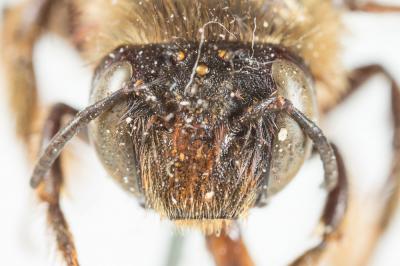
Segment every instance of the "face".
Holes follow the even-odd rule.
[[[310,148],[309,142],[297,124],[282,114],[271,113],[244,119],[260,102],[274,96],[281,95],[291,100],[298,109],[312,119],[316,117],[316,110],[313,86],[306,69],[297,58],[292,57],[288,52],[269,45],[222,42],[218,43],[186,43],[120,47],[110,54],[97,69],[91,96],[91,102],[98,101],[123,86],[137,86],[136,94],[97,119],[90,129],[91,135],[99,156],[108,172],[127,189],[143,200],[146,206],[154,209],[163,216],[175,221],[208,220],[233,220],[245,215],[249,208],[262,203],[270,196],[282,189],[294,176],[303,162]]]

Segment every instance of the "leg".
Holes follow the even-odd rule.
[[[69,230],[68,225],[61,209],[59,201],[60,195],[60,191],[63,181],[63,176],[60,157],[59,157],[53,165],[49,174],[44,179],[44,183],[43,181],[37,190],[40,200],[48,204],[47,214],[48,222],[55,234],[56,238],[57,246],[68,266],[75,266],[79,265],[73,238]],[[62,104],[57,104],[52,108],[44,126],[43,135],[43,145],[51,139],[61,127],[62,119],[67,115],[74,115],[78,112],[69,106]]]
[[[2,46],[5,71],[5,76],[8,80],[9,95],[12,108],[16,116],[17,134],[25,140],[29,137],[32,122],[35,117],[37,101],[37,97],[35,83],[35,79],[32,60],[34,44],[40,35],[40,30],[45,23],[48,12],[51,5],[51,1],[32,1],[15,8],[5,11],[3,25],[2,37],[3,41]],[[24,15],[31,10],[32,16],[27,17]]]
[[[360,11],[372,13],[385,13],[400,12],[400,6],[394,6],[375,3],[374,3],[370,1],[366,1],[362,2],[358,0],[344,0],[344,4],[349,10],[354,11]]]
[[[294,262],[291,264],[292,266],[309,265],[317,265],[324,253],[325,248],[331,245],[335,245],[337,241],[340,241],[340,236],[341,232],[340,227],[347,209],[348,189],[348,184],[345,166],[342,158],[337,148],[333,144],[338,165],[338,181],[336,186],[328,195],[327,201],[324,208],[323,214],[321,217],[320,223],[322,230],[322,242],[316,247],[311,249],[305,253]]]
[[[381,224],[382,231],[386,229],[391,219],[394,215],[399,206],[400,200],[400,88],[392,79],[392,110],[395,130],[394,133],[394,139],[393,143],[394,149],[394,155],[392,161],[392,169],[391,174],[387,180],[386,185],[382,192],[382,195],[390,195],[386,202],[386,207],[383,214]]]
[[[393,101],[392,104],[392,108],[396,108],[396,104],[395,99],[396,94],[399,93],[400,88],[396,82],[396,81],[389,73],[386,69],[379,65],[373,64],[374,65],[369,65],[358,68],[350,72],[348,79],[349,84],[349,88],[345,94],[341,95],[335,105],[330,108],[326,110],[326,113],[330,111],[342,102],[344,101],[350,96],[372,77],[378,74],[382,74],[390,81],[392,90],[392,97]],[[395,119],[397,115],[393,109],[393,114]],[[397,126],[396,123],[400,123],[395,120],[395,126]]]
[[[220,236],[212,235],[206,237],[207,246],[214,258],[215,262],[217,266],[253,266],[254,264],[241,237],[240,233],[240,229],[238,224],[234,223],[231,228],[227,229],[231,232],[223,231]]]
[[[67,16],[63,15],[66,9],[64,1],[52,0],[30,0],[10,9],[4,10],[4,17],[1,35],[1,48],[2,52],[1,55],[4,67],[8,90],[10,104],[16,117],[16,127],[17,135],[27,142],[31,132],[32,123],[36,117],[37,109],[37,98],[36,83],[33,65],[33,49],[36,42],[44,32],[48,31],[50,26],[59,33],[67,31],[53,24],[54,17],[59,17],[58,21],[63,19],[63,27],[67,27],[68,23]]]
[[[343,101],[372,76],[376,74],[382,74],[386,76],[391,83],[393,122],[395,131],[394,134],[394,156],[392,160],[393,166],[391,174],[387,180],[384,188],[380,190],[378,195],[370,195],[368,203],[360,196],[356,188],[349,186],[349,197],[347,211],[342,223],[338,227],[335,232],[324,234],[322,245],[307,252],[301,257],[295,261],[293,265],[307,265],[311,264],[332,265],[367,265],[370,258],[373,253],[380,236],[384,233],[393,217],[394,213],[398,208],[400,197],[400,106],[400,88],[395,81],[385,69],[377,65],[372,65],[357,69],[349,75],[349,88],[348,93],[341,98],[337,104]]]
[[[381,193],[385,197],[387,198],[384,211],[382,218],[382,230],[385,230],[394,213],[398,206],[400,199],[400,87],[392,76],[380,65],[370,65],[355,70],[350,76],[350,83],[351,89],[348,94],[344,96],[342,100],[345,100],[351,93],[359,88],[371,77],[377,74],[382,74],[389,80],[391,84],[392,114],[394,130],[393,145],[394,151],[392,161],[392,170],[390,175],[386,182],[386,186]]]

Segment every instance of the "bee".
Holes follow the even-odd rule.
[[[340,62],[341,12],[330,0],[262,0],[189,1],[160,0],[132,1],[30,0],[4,12],[2,53],[12,107],[16,117],[16,131],[23,141],[30,144],[39,114],[39,108],[33,64],[33,46],[44,32],[54,32],[67,39],[94,68],[89,106],[80,111],[62,103],[53,105],[43,123],[40,153],[31,178],[31,185],[47,207],[48,220],[57,240],[57,245],[67,265],[79,265],[75,243],[60,205],[60,192],[63,182],[63,173],[59,157],[68,141],[80,132],[86,133],[106,171],[114,179],[146,209],[151,209],[180,227],[198,228],[205,234],[208,247],[217,265],[254,265],[241,237],[234,237],[229,233],[237,227],[237,221],[247,216],[250,209],[267,205],[268,201],[287,186],[313,151],[319,154],[324,168],[324,187],[328,196],[320,221],[322,242],[299,257],[291,265],[365,265],[379,235],[384,232],[398,204],[399,186],[399,153],[400,103],[399,86],[383,66],[371,65],[348,72]],[[369,242],[358,253],[343,257],[351,240],[349,236],[357,219],[357,209],[353,203],[344,163],[337,148],[329,142],[318,125],[320,119],[372,76],[381,73],[391,81],[393,103],[394,147],[393,170],[387,181],[390,191],[385,191],[384,208],[380,211]],[[400,8],[369,3],[362,4],[349,0],[342,3],[344,8],[369,12],[399,12]],[[65,123],[67,116],[74,117]]]

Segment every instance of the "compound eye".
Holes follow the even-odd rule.
[[[267,196],[274,195],[290,182],[297,173],[307,157],[309,156],[311,149],[311,143],[298,124],[286,115],[287,114],[278,114],[276,122],[277,128],[277,133],[274,139],[271,162],[270,175],[267,184]],[[290,100],[294,105],[298,109],[306,115],[311,120],[316,121],[318,113],[316,102],[316,97],[312,81],[310,77],[306,75],[305,71],[295,64],[287,60],[276,60],[272,66],[272,75],[277,87],[277,94]]]
[[[99,158],[109,175],[123,185],[123,187],[135,195],[139,196],[140,192],[137,169],[135,162],[133,142],[130,133],[132,130],[132,118],[125,116],[128,109],[128,102],[121,102],[92,122],[89,127],[89,132],[90,138],[94,145]],[[131,82],[133,71],[131,64],[127,62],[118,62],[106,68],[101,68],[96,71],[96,75],[93,81],[90,102],[93,103],[108,96],[115,91],[121,89],[127,82]]]

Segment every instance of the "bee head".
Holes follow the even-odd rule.
[[[205,43],[163,44],[119,47],[107,57],[97,71],[92,94],[92,102],[105,95],[117,73],[116,69],[124,70],[126,83],[138,88],[129,100],[115,107],[109,112],[99,118],[93,129],[96,147],[103,161],[128,160],[132,163],[104,163],[115,178],[117,169],[117,178],[129,189],[142,196],[146,206],[154,209],[163,216],[182,224],[190,224],[194,221],[230,221],[246,215],[248,210],[256,204],[267,191],[271,168],[275,167],[276,176],[280,175],[281,163],[274,166],[272,155],[280,145],[276,144],[279,127],[286,122],[274,113],[259,117],[243,118],[264,100],[277,95],[279,87],[276,81],[282,66],[273,68],[277,63],[292,60],[285,51],[266,44],[247,44],[231,42]],[[306,141],[300,129],[289,128],[289,132],[300,131],[300,145],[306,151]],[[110,76],[105,78],[108,86],[103,86],[104,69],[112,69]],[[294,168],[301,164],[302,157],[296,161],[289,157]],[[112,137],[101,135],[105,128],[111,132]],[[286,176],[281,186],[288,182]]]

